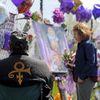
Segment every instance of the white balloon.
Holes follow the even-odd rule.
[[[9,15],[9,13],[8,13],[6,8],[1,2],[0,5],[0,24],[2,24],[8,19]]]

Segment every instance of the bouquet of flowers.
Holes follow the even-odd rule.
[[[64,15],[62,11],[59,11],[61,10],[57,8],[57,9],[54,10],[53,15],[53,21],[56,23],[60,23],[64,22]]]
[[[72,51],[68,53],[67,52],[65,49],[63,56],[63,59],[65,67],[69,68],[73,68],[74,66],[75,57],[75,53]]]

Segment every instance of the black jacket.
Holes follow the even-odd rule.
[[[26,86],[31,84],[32,83],[32,79],[37,78],[41,78],[45,80],[47,85],[49,86],[48,90],[48,94],[46,91],[46,95],[49,95],[51,91],[53,83],[52,76],[49,70],[47,65],[42,61],[37,59],[33,59],[31,58],[25,53],[20,54],[12,53],[9,57],[0,61],[0,81],[3,85],[4,84],[11,86],[16,86],[14,87],[19,86],[19,87],[22,86]],[[44,88],[45,90],[45,85]]]
[[[90,40],[86,40],[82,41],[82,42],[78,44],[77,53],[76,51],[75,65],[74,72],[75,76],[82,78],[80,79],[85,79],[85,78],[93,76],[97,76],[97,65],[96,67],[97,63],[96,50],[96,49],[93,44]]]

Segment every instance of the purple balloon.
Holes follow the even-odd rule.
[[[75,2],[74,4],[73,0],[61,0],[60,10],[64,12],[64,13],[67,12],[65,13],[70,13],[74,6],[75,6]]]
[[[24,1],[26,0],[12,0],[12,2],[13,2],[15,6],[18,6]]]
[[[80,22],[85,22],[83,21],[87,22],[91,19],[92,15],[92,11],[88,9],[84,8],[83,4],[82,6],[81,4],[76,11],[76,20]]]
[[[95,19],[98,19],[96,18],[100,17],[100,4],[95,4],[92,12]]]

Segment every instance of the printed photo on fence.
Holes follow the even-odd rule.
[[[65,48],[68,52],[69,50],[65,34],[65,32],[62,28],[50,26],[51,25],[42,24],[35,22],[33,22],[33,28],[36,35],[36,37],[39,49],[40,59],[42,59],[47,63],[49,68],[50,68],[51,71],[56,72],[66,71],[67,70],[64,66],[62,58],[62,56],[64,53]]]

